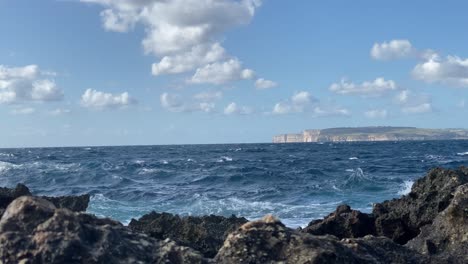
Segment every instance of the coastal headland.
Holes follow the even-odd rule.
[[[468,139],[468,129],[430,129],[410,127],[397,127],[377,126],[375,127],[347,127],[339,128],[313,129],[305,130],[301,133],[283,134],[277,135],[273,137],[273,143],[294,143],[317,142],[347,142],[370,141],[406,141],[429,140],[451,140]]]
[[[217,216],[184,217],[165,213],[152,212],[138,219],[133,219],[128,226],[107,218],[102,219],[84,212],[89,201],[89,195],[52,198],[33,196],[28,188],[21,184],[12,189],[0,187],[0,263],[299,263],[468,263],[468,168],[462,167],[455,170],[435,168],[415,182],[410,193],[399,198],[374,204],[372,213],[363,213],[343,204],[323,219],[312,220],[306,228],[290,229],[273,216],[267,215],[262,219],[250,222],[245,218],[233,216],[229,217]]]

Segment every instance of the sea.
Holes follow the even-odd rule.
[[[100,217],[111,217],[127,225],[132,218],[137,218],[152,211],[194,216],[211,214],[227,216],[236,215],[256,220],[267,214],[273,214],[289,227],[306,226],[311,220],[324,217],[333,211],[339,204],[350,204],[352,208],[370,213],[373,204],[407,194],[416,179],[425,175],[430,169],[435,167],[454,168],[468,164],[468,141],[455,141],[360,142],[350,143],[245,144],[187,145],[95,147],[37,148],[0,149],[0,186],[13,187],[18,183],[25,183],[34,194],[53,196],[91,194],[91,200],[87,211]]]

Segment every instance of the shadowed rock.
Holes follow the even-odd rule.
[[[414,184],[410,193],[400,198],[378,204],[373,208],[373,214],[376,219],[375,223],[376,233],[378,235],[389,237],[397,243],[404,244],[411,239],[418,235],[421,227],[432,223],[436,216],[448,206],[453,198],[453,193],[457,187],[468,182],[468,168],[462,167],[457,170],[447,170],[439,168],[431,170],[428,175],[417,180]]]
[[[52,203],[38,197],[24,196],[12,202],[8,207],[0,221],[0,263],[202,263],[206,262],[200,254],[191,249],[179,246],[170,240],[161,241],[142,234],[134,233],[119,223],[109,219],[99,219],[91,215],[73,212],[67,209],[57,209]]]
[[[418,236],[407,243],[408,247],[416,250],[424,254],[430,255],[437,263],[468,263],[468,184],[464,184],[455,190],[454,197],[448,207],[436,217],[431,225],[427,225],[422,228],[421,232]]]
[[[339,238],[353,238],[362,237],[369,234],[375,234],[375,229],[374,222],[375,220],[372,215],[366,214],[356,210],[352,210],[348,205],[341,205],[337,207],[336,211],[327,216],[322,220],[316,220],[311,222],[303,231],[315,235],[324,235],[328,234],[333,235]]]
[[[41,198],[45,199],[53,203],[56,207],[61,208],[66,208],[76,212],[86,211],[90,200],[90,195],[88,194],[77,196],[67,196],[53,197],[41,196]],[[0,187],[0,217],[6,208],[12,201],[21,196],[32,196],[31,192],[25,185],[21,184],[17,184],[16,188],[8,188]]]
[[[375,204],[372,214],[365,214],[355,210],[346,205],[339,206],[334,213],[330,214],[322,220],[316,220],[311,222],[303,231],[313,234],[320,235],[328,234],[336,236],[340,238],[353,238],[368,235],[385,236],[400,244],[404,244],[419,234],[421,227],[431,224],[435,217],[448,206],[453,198],[453,193],[458,186],[468,182],[468,168],[462,167],[457,170],[447,170],[439,168],[431,170],[428,175],[417,180],[414,184],[410,193],[400,198]]]
[[[29,190],[25,185],[21,184],[16,184],[18,185],[14,188],[10,188],[0,187],[0,216],[1,216],[8,205],[15,199],[21,196],[23,196],[32,195]]]
[[[218,263],[307,263],[311,264],[316,263],[424,263],[426,258],[415,252],[396,244],[387,238],[371,238],[339,240],[333,236],[316,236],[287,228],[281,223],[269,215],[261,220],[247,223],[234,232],[230,234],[214,259]],[[381,248],[374,249],[377,245]]]
[[[205,257],[214,257],[229,233],[237,229],[237,228],[248,221],[244,217],[240,218],[233,216],[228,218],[214,215],[197,217],[187,216],[189,217],[181,217],[173,214],[152,212],[152,213],[145,215],[138,220],[132,219],[128,227],[133,230],[143,232],[155,238],[162,239],[170,238],[182,245],[191,247],[203,253]]]

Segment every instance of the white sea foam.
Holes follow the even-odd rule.
[[[151,168],[153,169],[148,168],[144,168],[140,170],[138,174],[142,175],[149,174],[154,174],[161,171],[159,170],[161,169]]]
[[[405,195],[409,194],[414,183],[414,181],[408,180],[406,180],[401,184],[401,188],[398,192],[399,195]]]
[[[2,173],[14,168],[16,168],[19,166],[8,162],[0,161],[0,173]]]
[[[462,156],[468,156],[468,150],[467,152],[463,152],[457,153],[457,155]]]
[[[354,172],[354,169],[347,169],[344,171],[349,172]]]
[[[133,162],[140,165],[145,163],[145,161],[143,160],[136,160]]]
[[[0,153],[0,156],[5,157],[14,157],[15,155],[11,153]]]
[[[166,160],[162,160],[161,163],[163,164],[167,164],[170,163]]]
[[[349,160],[358,160],[358,157],[350,157]]]
[[[222,156],[221,158],[216,161],[219,162],[228,162],[233,161],[233,158],[228,156]]]

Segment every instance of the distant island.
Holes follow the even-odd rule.
[[[349,127],[305,130],[301,133],[277,135],[273,137],[273,143],[289,143],[312,142],[346,142],[369,141],[406,141],[429,140],[453,140],[468,139],[468,129],[425,129],[413,127],[398,127],[378,126],[376,127]]]

